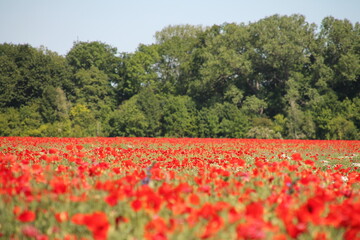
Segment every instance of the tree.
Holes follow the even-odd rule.
[[[227,98],[224,95],[228,90],[237,88],[241,91],[246,91],[246,87],[245,83],[248,76],[251,72],[251,63],[248,58],[248,39],[249,35],[247,29],[244,25],[229,24],[225,24],[221,26],[216,25],[203,32],[200,36],[196,48],[193,52],[192,63],[192,69],[190,69],[190,76],[187,81],[187,93],[195,99],[198,103],[210,105],[215,102],[219,102]]]
[[[273,124],[272,129],[275,133],[277,135],[281,137],[279,138],[284,138],[282,137],[286,136],[286,132],[287,118],[285,118],[285,116],[281,114],[278,114],[274,116],[273,120]]]
[[[219,122],[219,117],[215,110],[212,108],[208,108],[204,107],[199,111],[198,116],[198,136],[201,137],[213,138],[218,137],[220,133]]]
[[[227,102],[222,104],[218,103],[209,108],[205,108],[200,111],[199,118],[199,128],[200,136],[205,137],[220,137],[237,138],[241,138],[246,137],[246,133],[248,132],[250,126],[249,123],[249,118],[234,105]]]
[[[115,110],[109,120],[109,128],[110,126],[109,132],[110,136],[114,137],[115,136],[132,136],[130,137],[138,136],[136,137],[146,136],[146,130],[148,126],[147,120],[144,114],[138,108],[136,104],[137,96],[130,99],[125,101],[120,105],[119,109]]]
[[[258,98],[254,95],[246,97],[242,105],[242,110],[246,113],[253,116],[256,115],[262,115],[267,107],[267,103],[265,101]]]
[[[117,54],[117,49],[105,43],[96,41],[92,42],[75,42],[72,48],[66,56],[66,60],[71,67],[73,72],[74,94],[76,98],[84,100],[84,95],[91,98],[86,104],[92,109],[96,109],[93,104],[98,105],[100,99],[105,101],[101,102],[103,107],[107,106],[111,109],[115,109],[116,103],[120,103],[115,98],[116,89],[120,82],[120,78],[119,74],[120,70],[120,58]],[[80,94],[84,91],[84,94]]]
[[[297,72],[301,73],[306,70],[305,66],[311,63],[309,57],[313,51],[315,40],[315,25],[308,24],[305,20],[305,16],[299,15],[283,16],[275,15],[249,25],[250,37],[252,48],[249,54],[253,67],[253,71],[250,77],[252,89],[257,96],[261,95],[263,99],[268,99],[269,103],[268,113],[271,117],[281,112],[285,107],[283,97],[285,94],[285,86],[290,77],[292,72]]]
[[[341,116],[337,116],[329,121],[329,129],[330,129],[328,137],[331,139],[335,139],[342,140],[346,139],[351,140],[355,140],[359,138],[359,133],[353,122],[345,119],[345,118]]]
[[[69,114],[72,125],[72,136],[82,137],[97,136],[97,122],[95,119],[94,113],[85,105],[81,104],[75,104],[70,110],[70,114]]]
[[[76,90],[77,102],[82,103],[88,106],[92,110],[96,113],[100,113],[99,112],[102,106],[107,106],[111,109],[114,108],[114,93],[108,80],[108,77],[105,73],[94,66],[93,66],[88,69],[81,69],[76,72],[75,77]],[[100,114],[96,114],[98,118]]]
[[[357,110],[360,109],[360,97],[356,97],[358,98],[354,98],[351,100],[347,98],[342,101],[341,103],[339,115],[343,116],[346,119],[352,121],[359,130],[360,130],[360,111]]]
[[[287,106],[285,110],[287,115],[287,129],[289,138],[298,139],[315,138],[315,125],[312,118],[311,113],[302,109],[305,104],[306,97],[305,97],[308,90],[307,82],[308,80],[302,74],[298,73],[292,73],[290,79],[286,83],[286,94],[284,97],[287,103]]]
[[[167,95],[164,97],[163,110],[163,120],[162,118],[163,132],[164,136],[171,137],[196,137],[196,127],[197,121],[195,104],[190,97],[186,96],[179,96]]]
[[[107,44],[97,41],[92,42],[74,42],[74,44],[70,51],[67,53],[66,58],[69,65],[73,68],[75,72],[80,69],[89,69],[92,67],[96,67],[107,74],[116,73],[117,69],[118,60],[120,60],[116,57],[117,49]]]
[[[158,48],[159,55],[158,70],[157,70],[160,77],[160,81],[159,90],[165,93],[178,94],[184,94],[185,86],[188,76],[189,67],[191,60],[191,52],[193,51],[194,47],[198,40],[198,36],[206,29],[202,26],[184,25],[170,25],[155,33],[155,37]]]
[[[232,104],[225,103],[221,105],[219,104],[218,103],[216,107],[215,105],[215,110],[217,107],[220,113],[219,120],[220,135],[219,137],[242,138],[246,137],[246,133],[248,132],[249,128],[249,118],[234,105]]]
[[[0,94],[1,106],[8,107],[12,106],[18,108],[23,105],[25,105],[34,99],[41,98],[44,91],[48,86],[59,87],[68,86],[67,76],[68,78],[67,70],[68,70],[61,57],[50,51],[42,49],[36,49],[27,44],[23,45],[16,45],[4,44],[0,46],[0,90]]]
[[[39,106],[40,105],[35,102],[30,104],[22,106],[19,110],[19,113],[21,121],[21,125],[20,127],[21,131],[20,136],[42,136],[38,134],[36,130],[41,126],[41,116],[39,112]]]
[[[247,132],[246,137],[249,138],[266,139],[276,139],[281,138],[281,135],[277,133],[273,130],[267,127],[261,126],[256,126],[258,127],[253,127]]]
[[[251,127],[247,133],[246,136],[249,138],[269,139],[275,139],[282,138],[282,136],[280,132],[276,132],[273,128],[274,128],[274,124],[271,120],[271,119],[264,117],[255,117],[250,121],[252,122]]]
[[[316,137],[320,139],[329,139],[329,135],[330,129],[329,123],[331,119],[335,118],[338,112],[340,112],[341,107],[339,103],[338,98],[335,92],[330,90],[325,93],[327,94],[320,95],[316,95],[309,103],[309,110],[310,112],[316,127]]]
[[[309,111],[304,112],[299,109],[298,106],[294,105],[295,106],[290,106],[287,112],[287,133],[288,138],[295,139],[311,139],[315,138],[315,124]]]
[[[22,103],[22,100],[16,97],[19,90],[17,90],[17,83],[20,81],[21,75],[14,61],[9,56],[0,54],[0,106],[1,108],[13,106],[14,107],[20,106],[18,105]],[[19,97],[22,98],[21,94]]]
[[[70,104],[67,100],[65,93],[60,87],[56,87],[50,86],[44,90],[42,100],[41,98],[41,103],[40,108],[39,110],[44,120],[44,122],[48,123],[52,123],[56,121],[64,121],[69,119],[69,114]]]
[[[121,58],[121,66],[119,74],[121,79],[117,87],[117,97],[122,101],[130,98],[140,92],[143,87],[152,86],[158,89],[159,85],[157,83],[159,78],[156,65],[159,59],[156,45],[152,45],[148,46],[144,45],[140,45],[138,49],[135,53],[131,54],[123,54]]]
[[[347,97],[353,98],[354,97],[359,96],[360,78],[360,62],[359,58],[360,50],[359,52],[360,33],[359,29],[354,26],[347,20],[339,20],[332,17],[327,17],[323,19],[321,27],[320,36],[323,46],[324,63],[334,72],[333,77],[328,80],[329,85],[335,90],[340,99],[343,99]]]
[[[136,95],[136,106],[144,115],[148,124],[145,130],[145,135],[149,137],[157,137],[162,136],[162,123],[161,121],[163,117],[164,112],[163,107],[165,99],[165,96],[162,96],[155,93],[156,89],[150,86],[141,90],[139,94]]]
[[[243,98],[244,92],[234,85],[229,85],[229,86],[225,92],[224,95],[224,100],[228,101],[233,104],[239,107],[240,107],[241,103]]]
[[[10,107],[3,110],[4,111],[0,113],[0,135],[3,136],[22,136],[21,119],[21,117],[18,110],[12,107]]]
[[[333,139],[359,139],[360,121],[360,24],[328,17],[324,18],[320,27],[306,22],[303,15],[282,16],[274,15],[249,24],[226,23],[207,27],[188,25],[170,25],[155,34],[156,44],[140,44],[134,53],[118,53],[116,48],[101,42],[75,42],[65,58],[43,47],[35,48],[27,44],[0,44],[0,135],[63,136],[122,136],[231,137]]]

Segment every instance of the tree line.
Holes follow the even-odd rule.
[[[302,15],[281,16],[274,15],[255,22],[246,24],[227,23],[207,27],[190,25],[170,25],[155,34],[156,43],[148,45],[140,44],[134,53],[119,53],[116,48],[101,42],[76,42],[66,55],[62,56],[43,47],[35,48],[27,44],[16,45],[5,43],[0,45],[0,136],[48,136],[71,137],[104,136],[193,137],[264,138],[320,139],[360,139],[360,24],[328,17],[324,18],[320,26],[308,23]]]

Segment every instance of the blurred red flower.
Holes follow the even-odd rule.
[[[34,212],[29,210],[26,210],[22,212],[17,218],[19,221],[24,222],[31,222],[35,220],[36,218],[36,216]]]
[[[55,213],[55,217],[56,219],[59,223],[63,222],[68,221],[69,218],[68,213],[63,211],[64,212],[61,212]]]
[[[87,227],[92,233],[95,240],[106,240],[107,238],[108,228],[109,230],[110,225],[108,221],[107,216],[105,213],[101,212],[95,212],[91,214],[82,214],[80,213],[73,215],[71,221],[76,224],[83,225],[87,226]]]

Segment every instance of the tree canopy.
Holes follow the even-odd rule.
[[[76,42],[66,55],[62,56],[43,47],[38,49],[26,44],[0,44],[0,136],[112,136],[189,137],[270,138],[321,139],[360,139],[360,24],[330,17],[324,18],[320,26],[308,23],[303,15],[280,16],[274,15],[249,24],[226,23],[207,27],[188,25],[170,25],[155,33],[155,44],[139,44],[137,50],[131,53],[119,53],[116,48],[101,42]]]

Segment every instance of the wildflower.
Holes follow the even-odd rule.
[[[64,212],[62,212],[55,213],[55,216],[56,220],[60,223],[67,221],[69,218],[68,213],[63,211]]]
[[[92,232],[94,240],[106,240],[107,238],[108,228],[109,230],[110,225],[107,218],[106,214],[102,212],[95,212],[91,214],[76,214],[72,217],[71,221],[76,224],[83,225],[87,226],[88,230]]]
[[[262,219],[263,215],[263,210],[264,212],[263,205],[263,204],[259,202],[253,202],[246,206],[246,216],[247,216],[258,219]]]
[[[301,155],[299,154],[301,153],[295,153],[293,154],[292,154],[291,158],[293,159],[291,160],[297,161],[301,161],[302,159]]]
[[[198,205],[200,202],[200,197],[199,199],[198,195],[194,194],[191,194],[189,197],[189,199],[190,203],[194,205]]]
[[[54,148],[50,148],[49,151],[50,154],[55,154],[59,151],[58,150]]]
[[[249,239],[258,240],[265,239],[265,233],[263,229],[264,227],[264,225],[262,221],[255,220],[251,220],[247,222],[242,224],[239,224],[236,229],[237,235],[239,239]]]
[[[21,228],[21,230],[22,234],[27,237],[31,238],[35,238],[39,236],[40,234],[39,230],[35,227],[31,225],[26,225]]]
[[[137,199],[133,201],[132,201],[131,205],[132,209],[136,212],[140,210],[142,206],[142,202],[138,199]]]
[[[26,210],[22,212],[17,218],[19,221],[24,222],[31,222],[35,220],[36,216],[34,212],[29,210]]]

